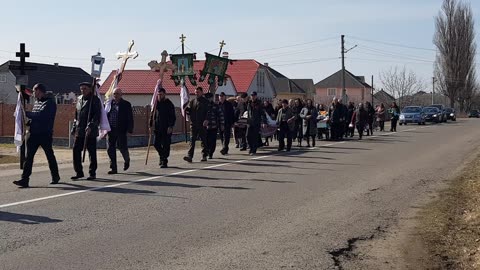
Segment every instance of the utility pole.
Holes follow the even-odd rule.
[[[344,39],[345,35],[341,35],[341,48],[342,66],[342,101],[345,105],[347,103],[346,96],[346,90],[345,73],[345,56],[344,58],[345,52],[345,41]]]
[[[432,105],[434,104],[434,100],[435,88],[435,81],[436,81],[435,77],[432,77]]]
[[[346,53],[358,46],[357,45],[347,50],[345,48],[345,35],[341,35],[341,48],[342,68],[342,102],[343,104],[347,104],[348,103],[346,91],[346,85],[345,78],[346,74],[345,65],[345,53]]]
[[[372,74],[371,85],[371,102],[372,106],[374,106],[373,102],[374,104],[374,77]]]

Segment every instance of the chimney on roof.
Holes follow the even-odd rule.
[[[263,63],[265,64],[263,65],[268,67],[269,65],[269,63]]]
[[[223,52],[222,55],[223,58],[227,58],[228,60],[229,56],[229,53],[227,52]]]
[[[57,67],[59,66],[59,63],[54,63],[54,66]]]

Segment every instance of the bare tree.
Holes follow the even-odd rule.
[[[459,102],[460,110],[464,111],[469,103],[470,104],[477,87],[475,65],[476,45],[473,15],[470,6],[456,0],[444,0],[441,10],[436,18],[436,29],[433,41],[438,50],[435,63],[435,74],[438,84],[438,88],[442,93],[450,98],[450,105],[453,109],[455,102]]]
[[[393,96],[397,100],[399,107],[403,108],[405,106],[411,105],[414,101],[413,95],[418,92],[424,89],[425,85],[423,81],[412,71],[407,71],[405,67],[401,68],[396,66],[386,71],[381,72],[379,77],[383,85],[384,90]]]

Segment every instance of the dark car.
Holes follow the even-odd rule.
[[[440,118],[440,122],[447,122],[447,115],[445,111],[445,106],[442,104],[434,104],[429,106],[430,107],[435,107],[439,109],[441,113]]]
[[[476,117],[474,118],[479,118],[480,116],[480,114],[478,110],[471,110],[468,115],[469,118]]]
[[[425,107],[423,110],[425,117],[425,121],[429,122],[433,122],[437,123],[441,122],[441,116],[442,112],[436,107]]]
[[[399,125],[405,124],[406,125],[409,123],[417,123],[420,125],[424,125],[425,123],[424,114],[421,106],[408,106],[402,109],[399,119]]]
[[[445,110],[447,117],[448,120],[456,121],[456,113],[454,109],[450,108],[445,108]]]

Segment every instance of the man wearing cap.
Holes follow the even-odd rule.
[[[256,154],[258,146],[259,141],[258,139],[260,135],[260,131],[261,127],[266,125],[267,121],[262,102],[257,98],[257,92],[253,91],[251,95],[251,100],[247,103],[248,121],[247,139],[250,149],[249,154],[252,155]]]
[[[96,138],[99,134],[98,126],[100,121],[101,109],[100,99],[93,93],[92,83],[88,82],[79,83],[81,94],[77,99],[74,123],[74,127],[71,134],[74,135],[73,160],[74,169],[77,175],[71,177],[72,180],[76,180],[80,178],[84,177],[82,162],[82,153],[86,137],[87,148],[90,160],[89,173],[87,180],[92,180],[96,178],[97,160],[97,143]]]
[[[220,129],[220,137],[222,144],[222,148],[220,152],[223,155],[227,155],[229,150],[229,145],[231,136],[232,126],[234,123],[234,109],[232,103],[226,100],[226,96],[224,92],[221,92],[219,98],[219,106],[223,114],[224,118],[224,129],[222,132]]]
[[[201,161],[207,161],[208,152],[207,139],[207,130],[206,130],[208,123],[207,117],[209,108],[209,102],[204,96],[202,87],[197,87],[195,91],[196,98],[190,101],[188,106],[186,110],[187,115],[189,115],[191,124],[191,134],[190,147],[187,156],[184,157],[184,160],[191,163],[194,155],[195,145],[196,141],[200,138],[202,147],[202,157]]]
[[[133,133],[133,128],[134,124],[133,119],[133,113],[131,103],[122,98],[122,91],[119,87],[113,90],[113,99],[111,102],[111,108],[107,115],[111,129],[108,133],[108,146],[107,151],[110,161],[110,166],[111,170],[107,174],[117,174],[117,161],[116,152],[117,146],[124,159],[124,171],[128,169],[130,165],[130,159],[127,142],[127,133]]]
[[[160,160],[159,164],[161,168],[168,168],[168,158],[170,154],[170,150],[171,140],[173,129],[175,125],[176,120],[175,107],[173,103],[166,97],[166,92],[164,88],[159,88],[157,98],[157,103],[156,110],[154,116],[154,123],[155,139],[154,144],[157,151],[159,155]]]
[[[12,183],[23,188],[29,187],[29,178],[32,172],[32,168],[34,157],[40,145],[43,149],[47,158],[52,179],[50,184],[58,184],[60,178],[56,158],[52,146],[54,122],[57,108],[55,100],[52,95],[46,93],[46,86],[38,82],[33,88],[33,93],[35,98],[35,102],[31,112],[26,112],[26,117],[29,118],[30,132],[30,136],[26,142],[27,149],[26,158],[21,179]]]

